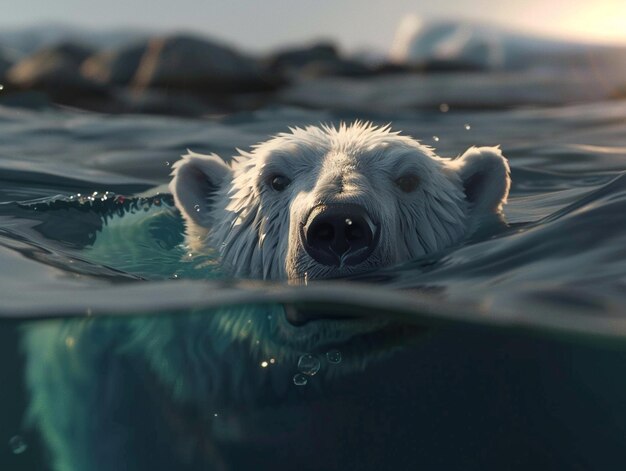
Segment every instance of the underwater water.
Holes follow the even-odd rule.
[[[626,168],[626,101],[616,101],[548,108],[523,108],[486,111],[450,110],[349,113],[282,107],[200,119],[148,116],[110,116],[67,110],[31,111],[0,107],[0,462],[0,469],[128,469],[414,469],[527,469],[532,466],[574,469],[613,469],[624,464],[623,444],[626,433]],[[358,119],[387,123],[433,147],[442,156],[456,156],[472,145],[500,145],[511,166],[513,185],[505,213],[508,226],[489,236],[477,235],[446,252],[347,280],[312,282],[305,286],[227,279],[211,254],[191,254],[183,245],[183,224],[165,187],[172,164],[185,149],[228,156],[291,126]],[[398,328],[298,345],[296,331],[275,340],[284,306],[322,309],[330,317],[356,314],[365,319],[393,319]]]

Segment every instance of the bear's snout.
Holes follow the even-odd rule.
[[[377,225],[373,223],[367,211],[361,206],[354,204],[326,204],[314,207],[306,220],[301,226],[300,236],[304,249],[318,263],[328,266],[354,266],[366,260],[377,246],[379,233]]]

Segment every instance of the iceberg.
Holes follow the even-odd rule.
[[[510,31],[502,27],[485,23],[459,20],[442,20],[425,22],[415,15],[409,15],[402,20],[397,30],[389,55],[392,61],[399,64],[436,68],[465,68],[483,70],[512,70],[547,69],[595,66],[598,60],[604,66],[617,65],[622,67],[626,65],[626,48],[611,45],[593,44],[548,38],[526,33]]]

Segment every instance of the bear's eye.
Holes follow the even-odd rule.
[[[283,175],[274,175],[269,178],[269,184],[275,191],[280,192],[284,191],[288,187],[291,182],[289,178]]]
[[[420,180],[418,176],[414,174],[408,174],[402,176],[395,180],[396,185],[400,188],[403,192],[408,193],[412,192],[416,190],[419,184]]]

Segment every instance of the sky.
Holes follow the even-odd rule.
[[[396,28],[405,15],[415,14],[424,19],[464,18],[504,25],[519,30],[557,37],[626,44],[626,0],[435,0],[431,1],[403,0],[186,0],[104,0],[97,2],[86,0],[22,0],[15,2],[5,1],[0,16],[0,29],[32,25],[43,22],[60,22],[101,30],[110,28],[127,27],[159,31],[177,31],[188,30],[209,35],[249,51],[265,51],[285,44],[301,44],[320,39],[335,39],[343,49],[351,52],[371,49],[386,52],[392,44]]]

